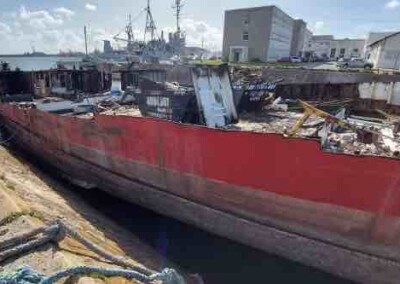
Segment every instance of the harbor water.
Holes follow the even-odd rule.
[[[52,56],[38,57],[30,56],[22,57],[24,56],[8,57],[0,57],[0,62],[5,62],[9,63],[10,69],[14,70],[18,68],[23,71],[31,71],[44,70],[53,68],[57,67],[57,62],[77,62],[81,61],[82,57],[66,57]]]

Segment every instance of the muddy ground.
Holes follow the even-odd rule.
[[[133,265],[139,266],[148,272],[161,271],[166,264],[170,267],[174,266],[159,255],[152,249],[142,242],[131,233],[118,226],[114,222],[98,212],[94,208],[90,208],[75,195],[61,184],[47,175],[34,168],[21,158],[17,158],[6,148],[0,145],[0,242],[14,236],[48,224],[55,220],[60,219],[67,225],[77,231],[87,239],[113,255],[122,256]],[[29,265],[34,269],[46,275],[52,274],[60,269],[82,265],[87,265],[101,267],[116,267],[72,238],[66,236],[57,243],[49,243],[38,250],[6,260],[0,264],[0,272],[15,269],[23,265]],[[137,283],[127,281],[120,278],[102,279],[81,278],[75,279],[77,283]],[[96,189],[92,193],[96,195]]]

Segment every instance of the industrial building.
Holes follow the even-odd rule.
[[[337,60],[340,58],[348,59],[356,57],[357,58],[363,58],[365,53],[365,39],[334,39],[334,35],[314,35],[308,43],[305,53],[305,57],[308,59],[322,59]]]
[[[363,58],[364,56],[364,52],[365,40],[363,39],[350,39],[346,38],[344,39],[336,39],[331,41],[330,44],[330,51],[329,58],[332,59],[337,59],[342,58],[346,59],[357,58]]]
[[[383,38],[371,43],[368,50],[367,59],[373,63],[375,68],[390,69],[400,70],[400,32],[396,32],[398,33],[393,33]]]
[[[371,49],[371,45],[376,42],[381,40],[397,32],[398,31],[393,31],[389,32],[371,32],[369,33],[365,42],[364,50],[365,58],[366,58],[370,57]]]
[[[298,55],[304,50],[304,35],[306,32],[306,23],[301,20],[295,20],[275,6],[259,7],[225,11],[224,37],[223,40],[223,58],[231,62],[253,62],[257,61],[266,62],[273,62],[282,58],[286,58],[292,55]]]
[[[396,57],[400,52],[400,45],[396,45],[396,41],[399,36],[393,32],[375,33],[370,33],[367,39],[335,39],[333,35],[313,35],[311,31],[307,29],[307,23],[301,19],[294,19],[275,6],[247,8],[225,11],[225,15],[222,56],[225,61],[234,62],[273,62],[296,55],[306,61],[318,60],[333,60],[357,58],[366,58],[376,62],[375,66],[379,68],[393,68],[400,64],[400,59]]]

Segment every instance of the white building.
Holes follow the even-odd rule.
[[[331,41],[330,46],[330,51],[329,58],[332,59],[337,59],[342,58],[346,59],[357,58],[364,58],[364,52],[365,42],[367,42],[363,39],[351,39],[345,38],[347,39],[336,39]]]
[[[400,70],[400,32],[396,32],[398,33],[393,33],[383,38],[371,43],[368,47],[367,59],[373,63],[375,68],[391,69]]]
[[[309,31],[307,28],[307,23],[300,19],[296,19],[295,21],[294,19],[292,38],[290,55],[293,56],[303,57],[304,45],[305,47],[305,41],[306,41],[310,40],[309,39],[305,37],[307,36]]]
[[[309,41],[304,54],[307,59],[313,58],[324,59],[328,59],[335,60],[340,58],[349,59],[355,57],[364,57],[365,39],[336,39],[331,35],[316,35],[311,37]]]
[[[315,35],[311,37],[311,38],[308,42],[306,49],[305,56],[307,59],[312,58],[328,58],[330,50],[331,43],[334,39],[335,38],[331,35]]]
[[[312,39],[313,35],[313,33],[308,29],[306,29],[304,33],[304,41],[301,53],[301,57],[304,58],[306,57],[306,52],[307,54],[308,47]]]
[[[225,17],[223,43],[223,58],[231,62],[245,62],[249,61],[274,62],[282,58],[287,58],[292,55],[299,55],[304,44],[304,34],[306,30],[306,23],[301,20],[295,20],[276,6],[259,7],[225,11]]]
[[[397,32],[398,31],[394,31],[390,32],[370,32],[365,43],[364,52],[366,58],[370,54],[371,48],[370,50],[370,45],[380,40]]]

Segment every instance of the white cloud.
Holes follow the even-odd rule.
[[[9,34],[11,31],[11,27],[8,25],[4,23],[0,22],[0,34],[5,35],[5,34]]]
[[[86,2],[85,8],[90,11],[95,11],[97,10],[97,6],[93,4],[87,3]]]
[[[21,6],[17,10],[2,17],[0,21],[0,34],[7,44],[0,47],[0,53],[23,53],[31,50],[31,46],[34,46],[37,51],[42,51],[48,53],[54,53],[60,50],[69,50],[84,51],[84,42],[83,33],[79,27],[68,26],[72,22],[71,18],[76,16],[75,12],[64,7],[60,7],[55,9],[42,9],[36,10]],[[212,51],[221,50],[222,40],[222,31],[218,28],[211,26],[205,22],[196,20],[191,17],[188,17],[182,20],[182,30],[186,32],[187,38],[187,45],[201,47],[202,43],[202,39],[204,39],[204,47]],[[120,31],[120,27],[114,27],[110,26],[105,29],[100,29],[100,27],[89,28],[88,33],[88,41],[90,49],[98,48],[102,49],[103,44],[102,40],[107,39],[112,40],[113,36]],[[168,39],[167,32],[173,32],[176,28],[172,26],[163,28],[159,27],[159,35],[162,29]],[[134,30],[135,38],[142,40],[144,36],[142,29]],[[114,42],[115,47],[126,45],[122,42],[118,43]]]
[[[188,18],[182,20],[182,30],[186,32],[187,46],[194,46],[201,47],[203,39],[205,48],[213,51],[217,50],[221,50],[222,46],[222,41],[223,35],[222,30],[211,26],[205,22],[196,20]]]
[[[319,34],[323,33],[326,29],[326,24],[322,21],[318,21],[313,24],[312,24],[310,28],[313,33],[315,34]]]
[[[62,17],[68,18],[72,17],[75,13],[75,12],[71,10],[64,7],[61,7],[54,9],[54,13],[57,15],[58,15]]]
[[[82,33],[67,27],[66,23],[74,16],[74,12],[64,7],[60,7],[53,10],[31,10],[23,6],[16,11],[3,16],[3,22],[0,22],[0,34],[9,44],[1,46],[0,53],[21,53],[29,51],[33,45],[36,50],[51,53],[61,50],[84,50],[84,42]]]
[[[44,10],[32,11],[27,10],[23,5],[16,14],[14,19],[24,26],[28,26],[33,29],[42,29],[51,28],[62,25],[65,21],[58,15],[52,14],[48,11]]]
[[[398,0],[392,0],[388,2],[387,2],[385,6],[388,9],[395,9],[399,7],[400,7],[400,1]]]

